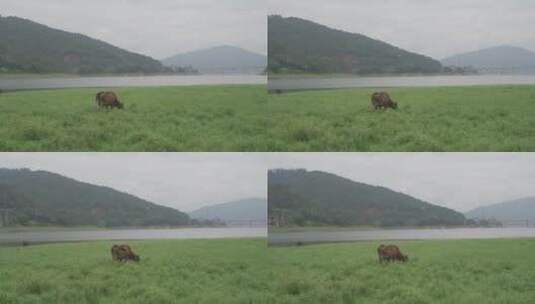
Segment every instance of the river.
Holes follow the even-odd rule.
[[[231,238],[247,238],[266,237],[267,231],[265,227],[257,228],[242,227],[230,228],[225,227],[223,228],[191,228],[169,229],[121,229],[99,230],[68,230],[64,229],[58,230],[42,230],[20,231],[0,231],[0,245],[9,245],[27,243],[43,243],[64,242],[85,241],[108,240],[139,240],[162,239],[208,239]]]
[[[413,240],[436,239],[440,240],[445,239],[478,239],[501,238],[535,238],[535,227],[533,228],[467,228],[435,229],[372,229],[350,230],[326,231],[315,231],[283,232],[269,232],[268,239],[270,245],[280,245],[302,243],[333,242],[346,241],[373,240]]]
[[[535,75],[452,75],[450,76],[440,75],[438,76],[400,76],[378,77],[299,77],[270,77],[268,81],[268,90],[275,91],[324,89],[343,88],[372,87],[373,88],[384,87],[423,87],[446,86],[462,86],[485,85],[524,85],[528,84],[535,85]]]
[[[149,76],[108,76],[104,77],[100,76],[90,77],[35,77],[31,76],[11,77],[0,77],[0,89],[5,90],[44,89],[72,88],[95,87],[143,87],[166,86],[205,85],[227,85],[250,84],[266,84],[267,80],[266,76],[260,75],[242,74],[231,74],[227,75],[171,75]]]

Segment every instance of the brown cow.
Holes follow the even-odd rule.
[[[397,109],[397,103],[393,101],[390,97],[388,93],[384,92],[376,92],[372,94],[371,98],[372,106],[373,106],[375,110],[382,108],[386,109],[388,108]]]
[[[111,249],[112,259],[112,260],[117,261],[134,261],[138,262],[140,258],[132,250],[129,245],[123,244],[121,245],[113,245]]]
[[[124,107],[123,105],[119,100],[117,96],[114,92],[108,91],[104,91],[102,92],[98,92],[95,97],[95,100],[98,107],[111,108],[116,108],[121,109]]]
[[[408,257],[407,255],[403,255],[397,245],[385,245],[381,244],[378,248],[377,250],[379,259],[380,264],[381,263],[385,261],[399,261],[404,262],[408,261]]]

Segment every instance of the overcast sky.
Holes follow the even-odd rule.
[[[360,182],[387,187],[436,204],[465,212],[475,207],[535,195],[535,153],[151,153],[0,153],[0,167],[41,169],[57,173],[86,182],[108,186],[160,204],[173,207],[183,211],[190,211],[200,207],[243,198],[267,196],[267,168],[300,168],[330,172]]]
[[[476,50],[499,45],[509,44],[535,50],[535,1],[528,0],[379,0],[273,0],[268,0],[268,13],[305,18],[335,28],[363,34],[395,45],[402,48],[440,59],[457,53]]]
[[[264,54],[267,52],[267,4],[265,0],[153,0],[149,1],[139,0],[48,0],[44,1],[28,0],[0,0],[0,15],[23,17],[56,28],[68,31],[81,33],[107,42],[128,50],[148,55],[159,59],[183,52],[220,45],[233,45]]]
[[[270,168],[304,168],[308,170],[320,170],[336,174],[363,183],[382,186],[405,193],[432,203],[464,212],[476,207],[529,196],[535,196],[535,153],[302,153],[298,154],[287,154],[282,158],[272,161]]]
[[[155,203],[176,208],[182,211],[190,211],[201,207],[249,197],[267,198],[267,167],[252,154],[202,153],[0,153],[0,168],[26,168],[44,170],[56,173],[89,183],[106,186],[135,195]]]

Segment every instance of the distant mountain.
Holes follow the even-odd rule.
[[[276,169],[268,172],[268,212],[271,225],[280,226],[294,225],[301,226],[327,225],[344,226],[358,225],[371,226],[431,226],[435,225],[448,226],[463,225],[465,220],[462,214],[447,208],[434,205],[399,192],[393,191],[387,188],[360,183],[332,174],[319,171],[293,170]]]
[[[381,41],[373,39],[363,35],[334,29],[311,21],[293,17],[286,18],[276,15],[268,16],[268,71],[272,73],[287,72],[330,73],[370,74],[421,73],[436,73],[442,70],[441,63],[429,57],[406,51]]]
[[[257,198],[250,198],[209,206],[203,207],[189,213],[190,217],[194,219],[209,220],[213,220],[218,219],[224,222],[233,221],[266,221],[267,217],[267,202],[265,199]]]
[[[535,52],[518,47],[510,46],[497,46],[476,51],[459,54],[443,59],[442,64],[446,66],[470,66],[480,70],[483,69],[491,71],[508,71],[512,70],[517,72],[521,72],[525,71],[530,72],[535,72]]]
[[[175,66],[190,66],[202,73],[260,73],[266,68],[267,60],[266,56],[248,51],[237,47],[229,46],[220,46],[176,55],[162,60],[163,64],[170,67]]]
[[[160,62],[149,57],[124,50],[104,42],[80,34],[54,29],[29,20],[16,17],[0,17],[0,72],[55,73],[73,73],[77,74],[100,73],[159,73],[166,70]]]
[[[503,202],[487,206],[479,207],[465,213],[466,218],[492,219],[493,218],[506,224],[508,222],[521,221],[528,220],[535,223],[535,197],[527,197],[525,198]]]
[[[37,224],[66,226],[91,225],[106,227],[123,226],[176,226],[190,224],[188,215],[172,208],[161,206],[147,201],[126,193],[120,192],[110,188],[81,182],[57,174],[44,171],[33,171],[25,169],[15,170],[0,168],[0,209],[12,209],[9,220],[11,224],[28,225],[33,225]]]

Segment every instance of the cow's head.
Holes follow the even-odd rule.
[[[392,102],[392,107],[393,109],[397,109],[398,107],[397,103],[393,101]]]

